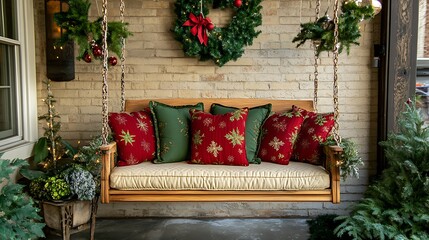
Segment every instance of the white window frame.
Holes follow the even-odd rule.
[[[37,106],[37,94],[36,73],[34,23],[33,0],[16,0],[17,14],[18,41],[21,49],[18,51],[19,57],[16,61],[17,85],[17,108],[19,117],[18,122],[22,137],[14,140],[12,136],[9,141],[2,141],[0,148],[0,152],[4,152],[3,159],[23,158],[25,159],[31,156],[34,143],[37,139],[38,135]]]

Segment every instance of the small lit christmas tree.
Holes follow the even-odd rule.
[[[61,159],[67,152],[64,142],[59,134],[61,127],[60,117],[56,112],[54,104],[56,101],[52,93],[50,79],[46,82],[45,82],[47,90],[47,98],[42,100],[46,105],[48,109],[47,113],[42,115],[37,118],[40,120],[45,120],[47,126],[43,128],[45,131],[44,136],[40,138],[35,145],[34,150],[34,161],[37,163],[43,163],[45,169],[50,170],[57,171],[57,161]]]

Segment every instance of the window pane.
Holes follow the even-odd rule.
[[[0,0],[0,36],[17,40],[17,33],[16,20],[14,16],[16,16],[15,12],[16,10],[16,1],[14,0]]]
[[[429,0],[419,0],[419,18],[418,31],[417,60],[417,65],[416,88],[416,94],[418,98],[417,105],[421,110],[425,121],[429,123],[429,20],[428,15],[429,11]]]
[[[18,135],[17,116],[16,93],[16,87],[15,78],[16,80],[14,65],[15,61],[14,52],[14,48],[15,47],[3,44],[0,44],[0,140],[14,136]]]

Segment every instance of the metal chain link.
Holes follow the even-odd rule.
[[[318,69],[318,64],[319,58],[317,52],[317,46],[318,48],[317,42],[313,41],[314,55],[314,93],[313,98],[314,96],[313,106],[315,111],[317,112],[319,110],[317,109],[318,103],[318,83],[319,79],[318,78],[319,74]],[[317,0],[316,7],[316,21],[318,21],[320,13],[321,1],[319,0]]]
[[[121,38],[121,54],[120,58],[121,62],[121,112],[124,112],[125,110],[125,38]],[[121,23],[125,24],[124,23],[125,2],[122,0],[120,2],[120,15]]]
[[[339,133],[339,112],[338,89],[338,69],[339,47],[339,36],[338,21],[339,1],[335,0],[334,3],[334,47],[333,51],[334,59],[333,57],[334,71],[333,93],[334,109],[334,122],[333,133],[334,139],[338,146],[341,142],[341,139]]]
[[[107,145],[108,131],[108,86],[107,82],[108,66],[108,57],[107,34],[107,0],[103,0],[102,9],[103,14],[102,25],[103,38],[102,40],[103,60],[102,79],[103,77],[102,94],[102,139],[103,145]]]
[[[319,19],[320,15],[321,1],[322,0],[317,0],[316,5],[316,21]]]

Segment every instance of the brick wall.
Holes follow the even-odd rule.
[[[286,0],[264,0],[262,4],[263,24],[260,28],[262,32],[252,46],[246,48],[245,55],[236,62],[231,62],[220,68],[209,62],[200,62],[196,59],[185,57],[179,42],[175,41],[170,29],[175,18],[173,10],[174,0],[134,0],[126,2],[126,19],[133,34],[127,42],[126,93],[127,98],[215,97],[228,98],[308,99],[312,97],[313,52],[308,44],[298,50],[291,41],[299,30],[299,23],[314,19],[315,2],[307,0],[300,1]],[[353,47],[349,56],[342,54],[340,58],[340,115],[341,135],[357,142],[366,165],[362,170],[360,179],[350,179],[342,183],[342,203],[338,205],[327,203],[115,203],[107,205],[101,205],[99,215],[105,216],[310,216],[321,213],[344,213],[347,207],[362,196],[371,175],[375,172],[376,143],[377,91],[377,72],[370,67],[372,49],[372,45],[378,41],[379,29],[379,19],[361,23],[362,36],[359,47]],[[69,82],[56,82],[52,84],[54,96],[59,100],[56,107],[62,118],[62,137],[75,143],[79,140],[87,140],[100,133],[101,91],[101,65],[95,63],[89,64],[82,61],[76,63],[76,80]],[[45,78],[45,61],[44,10],[43,1],[35,1],[35,10],[38,95],[41,100],[46,94],[42,82]],[[319,112],[332,111],[332,54],[323,53],[321,57],[320,75]],[[111,111],[120,111],[120,67],[113,67],[109,72],[109,107]],[[110,0],[109,5],[109,20],[118,20],[119,10],[119,0]],[[221,12],[212,11],[210,17],[217,24]],[[96,1],[92,0],[93,4],[91,10],[92,18],[97,15]],[[38,110],[40,114],[47,110],[40,101]],[[324,5],[321,13],[329,6]],[[99,5],[101,13],[101,0]]]

